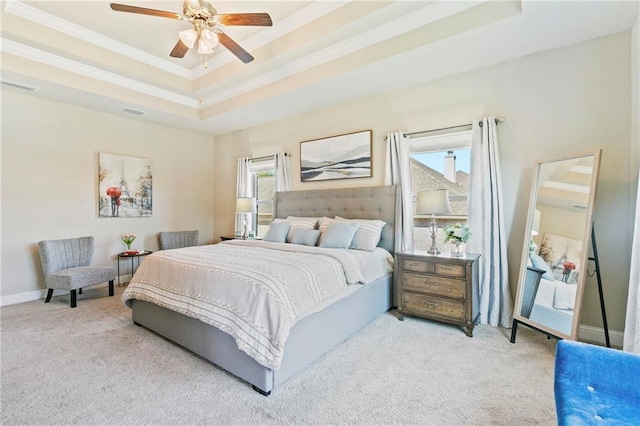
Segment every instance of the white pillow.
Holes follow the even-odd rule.
[[[553,306],[555,309],[570,310],[574,310],[575,300],[576,296],[577,284],[569,284],[559,281],[555,281],[555,290],[554,295]]]
[[[357,219],[347,219],[337,216],[334,218],[338,222],[354,223],[359,225],[358,229],[355,234],[349,248],[355,249],[371,251],[375,249],[380,240],[382,230],[386,222],[379,220]]]
[[[288,236],[287,234],[286,242],[291,243],[297,231],[301,229],[315,229],[318,222],[318,218],[308,217],[302,217],[288,216],[286,220],[288,221],[290,226]]]

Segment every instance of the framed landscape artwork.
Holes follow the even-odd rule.
[[[372,130],[368,130],[348,134],[301,142],[300,154],[301,182],[341,179],[371,177],[371,156]]]
[[[150,159],[111,154],[99,153],[99,218],[115,218],[150,217],[152,213],[152,178],[151,163]]]

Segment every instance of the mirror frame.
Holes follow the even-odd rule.
[[[529,253],[530,239],[525,236],[530,236],[534,217],[534,213],[537,200],[540,170],[543,164],[579,158],[594,155],[593,170],[591,178],[588,205],[585,215],[581,256],[581,264],[585,273],[589,256],[588,252],[591,240],[593,208],[597,189],[602,150],[598,150],[548,159],[536,163],[533,174],[525,232],[519,272],[517,290],[514,307],[514,320],[538,330],[563,339],[577,340],[578,330],[586,277],[586,273],[579,274],[578,278],[575,303],[570,335],[525,317],[521,315],[523,293],[526,279],[527,259]]]

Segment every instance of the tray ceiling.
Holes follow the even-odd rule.
[[[158,17],[112,11],[106,1],[30,1],[8,0],[2,3],[2,74],[3,90],[17,90],[64,102],[213,135],[218,135],[475,69],[530,54],[629,29],[637,16],[638,2],[418,1],[211,1],[219,13],[268,12],[273,19],[273,27],[227,27],[223,30],[256,58],[246,65],[220,45],[206,58],[192,49],[181,60],[168,56],[177,40],[177,32],[191,27],[187,22]],[[118,1],[118,3],[176,12],[182,11],[182,1],[140,1]],[[36,90],[19,89],[12,84],[30,86]]]

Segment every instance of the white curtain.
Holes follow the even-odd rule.
[[[291,173],[290,156],[284,153],[276,153],[274,157],[275,163],[275,191],[278,192],[290,191],[292,188],[292,180]]]
[[[479,266],[479,289],[480,323],[496,326],[511,327],[513,308],[509,287],[506,237],[504,229],[504,217],[496,124],[493,117],[483,118],[482,122],[474,121],[472,129],[472,141],[469,198],[468,207],[468,224],[473,236],[467,245],[469,252],[480,253]]]
[[[636,212],[632,250],[631,257],[631,265],[626,317],[624,333],[624,337],[623,350],[629,352],[640,353],[640,176],[636,204]]]
[[[410,152],[409,139],[402,133],[397,132],[387,134],[386,174],[385,179],[385,185],[399,185],[401,188],[401,202],[399,206],[400,211],[396,211],[396,218],[401,218],[396,220],[396,237],[395,246],[396,250],[409,250],[413,249],[413,213],[412,194],[410,174]]]
[[[237,187],[236,196],[239,197],[249,197],[254,196],[253,189],[253,183],[251,177],[251,160],[247,157],[242,157],[237,159],[237,174],[236,189]],[[235,226],[235,234],[237,235],[242,234],[243,230],[244,213],[236,213]],[[252,222],[251,214],[247,214],[248,223],[251,224]],[[235,199],[234,201],[234,207],[235,205]]]

